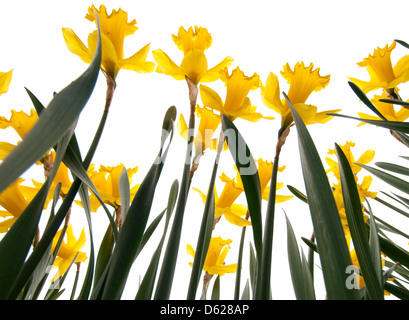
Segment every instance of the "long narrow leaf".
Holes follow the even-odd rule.
[[[168,203],[166,211],[166,219],[162,237],[159,244],[152,257],[150,263],[146,272],[136,295],[135,300],[150,300],[152,296],[154,285],[161,253],[165,239],[170,219],[176,202],[178,191],[179,184],[177,180],[175,180],[171,187],[170,193],[169,194]]]
[[[257,268],[255,282],[259,279],[262,263],[262,241],[263,237],[262,232],[261,201],[261,190],[258,172],[254,159],[247,144],[237,128],[227,116],[222,115],[222,127],[230,151],[234,160],[242,181],[247,202],[252,225],[253,236],[255,249],[256,250]]]
[[[286,96],[285,96],[294,118],[298,133],[299,148],[302,168],[308,201],[321,262],[328,299],[355,299],[357,294],[352,290],[348,290],[345,285],[346,277],[345,272],[348,266],[352,264],[341,223],[337,207],[324,169],[318,153],[311,137],[303,121]]]
[[[379,267],[374,264],[370,250],[369,241],[368,242],[369,237],[366,229],[363,214],[363,209],[361,203],[354,176],[350,167],[348,160],[340,147],[336,143],[335,147],[338,159],[338,160],[344,205],[349,228],[361,271],[364,279],[369,299],[382,300],[383,298],[383,288],[381,280],[378,276],[381,270],[376,268]]]
[[[173,125],[176,115],[176,107],[170,107],[165,115],[162,130],[163,136],[162,136],[160,149],[156,158],[151,168],[141,184],[133,200],[119,234],[111,260],[102,297],[105,300],[120,299],[130,270],[132,265],[147,223],[155,191],[173,135]],[[169,139],[169,144],[164,151],[165,142]]]
[[[285,216],[287,227],[287,244],[288,258],[291,276],[294,290],[295,294],[297,300],[315,300],[315,296],[312,283],[309,269],[305,268],[302,260],[300,254],[297,241],[291,224],[286,214]]]

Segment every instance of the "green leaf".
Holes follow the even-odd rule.
[[[354,290],[348,290],[345,285],[347,267],[352,265],[338,211],[326,173],[312,139],[306,127],[301,118],[287,97],[285,96],[294,118],[297,129],[300,155],[302,168],[308,201],[321,262],[328,299],[355,299],[356,297]]]
[[[165,115],[162,128],[162,136],[160,149],[155,160],[140,186],[129,208],[127,215],[120,232],[112,255],[104,289],[101,298],[111,300],[120,298],[123,290],[141,240],[148,220],[156,188],[167,154],[169,146],[164,150],[164,148],[169,136],[169,145],[173,136],[173,125],[176,115],[176,107],[170,107]]]
[[[287,215],[285,215],[287,226],[287,243],[288,257],[291,276],[294,290],[297,300],[315,300],[315,296],[314,289],[310,272],[307,265],[301,259],[297,241],[292,227]]]
[[[71,133],[67,133],[67,135],[62,139],[60,147],[60,152],[57,152],[53,168],[48,178],[31,202],[27,206],[6,234],[0,243],[0,261],[3,261],[0,265],[0,299],[10,299],[14,283],[18,280],[18,275],[23,266],[34,237],[38,229],[38,225],[48,193],[51,182],[54,178],[62,158],[68,143],[68,137]],[[25,286],[27,282],[24,282],[21,288]],[[44,251],[38,261],[40,261],[44,253]]]
[[[354,83],[350,81],[348,83],[352,89],[362,102],[378,116],[382,119],[385,120],[387,120],[378,110],[373,104],[370,100],[360,88]]]
[[[239,300],[240,295],[241,275],[243,256],[244,246],[244,242],[246,231],[246,227],[243,227],[242,230],[241,234],[239,250],[237,266],[236,277],[235,283],[234,300]]]
[[[60,139],[70,130],[74,128],[77,122],[79,115],[86,104],[94,88],[99,72],[101,61],[101,56],[100,39],[98,38],[97,48],[93,59],[88,68],[81,76],[66,87],[53,98],[47,108],[42,111],[36,123],[23,139],[4,160],[0,167],[0,193],[14,181],[22,175],[31,165],[44,156],[49,149],[55,146]]]
[[[408,48],[409,50],[409,44],[408,44],[404,41],[395,39],[394,41],[400,44],[406,48]]]
[[[172,186],[169,194],[166,219],[163,234],[159,244],[152,257],[150,263],[146,272],[136,295],[135,300],[151,300],[153,290],[161,253],[165,239],[168,227],[172,212],[173,212],[177,197],[179,185],[176,179],[172,185]]]
[[[247,144],[235,125],[233,123],[227,116],[222,115],[222,127],[230,151],[234,160],[242,181],[246,198],[252,225],[253,236],[257,260],[257,267],[261,269],[262,257],[262,227],[261,204],[261,190],[258,172],[254,159]]]
[[[406,167],[398,165],[392,163],[382,162],[376,162],[375,165],[385,170],[400,174],[405,175],[409,175],[409,169]]]
[[[215,280],[214,283],[212,292],[211,296],[211,300],[220,300],[220,277],[221,276],[217,275]]]
[[[287,188],[299,199],[306,203],[308,203],[308,200],[306,196],[300,191],[294,187],[290,185],[287,185]]]
[[[349,116],[338,114],[333,114],[331,113],[327,115],[329,115],[344,118],[356,120],[370,124],[384,128],[403,133],[409,133],[409,123],[405,122],[395,121],[373,120],[369,119],[365,119]]]
[[[383,300],[384,298],[381,277],[381,269],[379,264],[375,263],[380,257],[380,251],[378,258],[376,250],[378,248],[376,227],[374,226],[375,230],[371,230],[370,242],[368,243],[368,235],[364,221],[363,210],[354,176],[348,160],[340,147],[336,143],[335,147],[338,160],[344,205],[349,228],[361,271],[364,279],[369,299],[374,300]],[[370,249],[370,243],[373,245]]]
[[[211,177],[209,184],[201,225],[199,232],[198,237],[192,269],[187,295],[187,300],[194,300],[200,279],[207,254],[213,228],[214,221],[215,203],[214,189],[221,149],[224,139],[219,140],[219,148],[215,159]]]
[[[398,189],[399,190],[409,194],[409,183],[406,181],[390,174],[375,168],[366,165],[358,164],[357,164],[369,172],[383,181]]]

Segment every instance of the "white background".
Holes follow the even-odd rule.
[[[237,66],[249,76],[256,72],[264,83],[269,71],[278,74],[282,92],[289,87],[279,74],[287,62],[293,67],[298,60],[319,67],[321,75],[331,74],[330,84],[323,91],[312,94],[307,103],[316,105],[319,111],[342,108],[341,114],[356,116],[357,112],[371,113],[358,99],[348,85],[348,76],[365,80],[369,79],[367,72],[356,64],[378,47],[383,47],[396,39],[409,41],[406,1],[253,1],[104,1],[109,12],[120,7],[128,13],[129,20],[136,19],[138,31],[125,39],[125,57],[130,56],[146,44],[151,42],[151,50],[162,48],[178,65],[183,56],[172,41],[172,34],[177,34],[179,27],[201,26],[207,28],[213,37],[213,45],[205,52],[211,67],[229,55],[235,59],[231,70]],[[23,87],[28,87],[46,106],[55,91],[59,91],[82,73],[88,66],[67,50],[60,28],[69,27],[86,43],[87,35],[95,29],[95,25],[84,18],[88,8],[93,3],[98,9],[100,2],[82,1],[11,1],[2,4],[0,12],[1,71],[14,70],[9,92],[0,97],[1,115],[8,117],[11,109],[29,111],[32,105]],[[117,78],[117,86],[105,132],[94,159],[96,164],[113,166],[124,163],[126,167],[140,166],[133,183],[141,182],[157,153],[163,116],[170,105],[174,105],[187,118],[189,107],[187,84],[159,73],[141,74],[122,69]],[[334,149],[334,142],[342,145],[351,140],[357,144],[353,151],[357,158],[367,149],[376,149],[375,161],[400,162],[397,155],[407,155],[406,149],[392,138],[385,129],[366,126],[357,128],[358,121],[335,119],[324,125],[314,125],[308,127],[323,160],[329,148]],[[272,281],[273,299],[294,299],[286,252],[286,228],[283,210],[288,214],[298,239],[311,236],[312,226],[307,206],[296,198],[279,206],[276,211]],[[234,122],[246,140],[255,158],[273,161],[277,132],[280,125],[280,116],[264,106],[260,98],[260,90],[250,92],[251,101],[263,115],[275,116],[276,120],[261,120],[255,124],[239,119]],[[195,246],[203,209],[200,197],[191,190],[185,216],[177,270],[171,298],[184,299],[186,295],[192,258],[185,251],[187,242]],[[165,207],[170,186],[175,179],[181,179],[186,142],[176,134],[158,187],[152,211],[153,218]],[[82,114],[76,132],[83,154],[87,151],[103,110],[106,84],[101,73],[94,92]],[[279,181],[304,191],[299,158],[296,129],[293,129],[282,153],[280,164],[288,166],[278,177]],[[143,273],[160,236],[160,227],[152,242],[153,248],[146,248],[137,261],[123,298],[133,299],[137,289],[139,277]],[[241,229],[222,220],[214,233],[233,240],[226,263],[236,263]],[[206,192],[215,153],[209,151],[202,159],[192,185]],[[100,240],[108,222],[101,209],[93,215],[94,230],[102,231],[95,236],[96,244]],[[235,275],[227,274],[221,278],[222,298],[232,299]],[[230,152],[223,152],[219,173],[224,172],[232,178],[235,174]],[[83,212],[79,209],[73,212],[74,233],[78,236],[82,228],[87,230]],[[317,299],[325,298],[319,269],[317,268]],[[398,44],[392,55],[393,62],[409,52]],[[223,82],[207,84],[224,96]],[[247,278],[248,259],[243,264],[243,285]],[[393,213],[388,216],[403,228],[398,215]],[[379,191],[381,184],[375,179],[371,191]],[[289,191],[285,188],[278,192],[289,196]],[[401,95],[405,97],[405,85],[401,85]],[[247,242],[252,239],[250,228],[247,233]],[[217,189],[220,193],[222,185],[218,180]],[[308,248],[300,241],[303,251]],[[147,60],[154,61],[150,53]],[[240,200],[245,203],[244,195]]]

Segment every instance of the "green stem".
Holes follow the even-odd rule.
[[[290,126],[287,126],[284,130],[280,130],[276,150],[276,154],[273,163],[273,167],[267,208],[262,249],[262,264],[260,269],[260,273],[257,278],[256,292],[255,296],[257,300],[266,300],[270,299],[271,285],[271,267],[273,243],[274,224],[276,196],[276,190],[278,167],[279,159],[282,147],[284,144],[289,133]]]
[[[193,147],[195,120],[195,111],[198,89],[196,85],[187,78],[186,79],[189,89],[190,111],[187,146],[186,151],[182,178],[180,192],[175,212],[174,220],[172,226],[161,269],[154,298],[156,300],[168,300],[169,298],[174,276],[179,246],[183,220],[190,183],[190,172]]]
[[[197,289],[199,282],[201,273],[206,257],[213,227],[214,217],[214,188],[220,156],[224,142],[224,137],[223,130],[221,130],[217,152],[209,185],[207,195],[206,201],[199,234],[197,244],[192,270],[187,296],[187,300],[195,300]]]

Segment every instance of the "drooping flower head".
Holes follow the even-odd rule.
[[[339,109],[335,110],[330,110],[322,112],[317,112],[317,107],[306,104],[308,97],[315,91],[319,91],[325,88],[329,83],[330,79],[330,75],[325,76],[321,76],[319,72],[320,68],[314,69],[312,62],[307,68],[303,62],[298,62],[292,70],[288,63],[284,66],[284,70],[280,73],[290,86],[288,91],[287,96],[291,103],[300,115],[306,125],[317,123],[325,123],[334,117],[325,115],[330,112],[335,113],[340,111]],[[282,123],[282,127],[285,128],[293,122],[292,115],[287,101],[281,99],[280,92],[280,88],[278,78],[274,73],[270,73],[267,78],[265,85],[261,85],[261,96],[265,105],[281,115]]]
[[[112,79],[116,78],[120,69],[124,69],[131,70],[142,73],[148,72],[152,72],[154,68],[154,62],[145,61],[150,48],[150,44],[145,46],[129,58],[124,58],[124,52],[123,47],[125,37],[134,34],[137,29],[135,19],[128,23],[128,14],[121,9],[117,10],[112,10],[111,14],[108,14],[104,5],[100,6],[99,10],[92,5],[88,10],[85,18],[93,22],[97,23],[95,13],[96,12],[100,21],[101,33],[102,57],[101,67]],[[90,63],[95,52],[97,41],[97,30],[89,34],[88,39],[88,47],[79,39],[72,29],[68,28],[62,28],[63,34],[67,46],[70,51],[79,56],[85,63]]]
[[[8,91],[12,76],[12,71],[14,70],[11,70],[7,72],[0,72],[0,96]]]
[[[202,101],[205,107],[208,107],[216,110],[222,114],[224,114],[232,120],[239,118],[255,122],[263,118],[272,119],[272,117],[265,117],[259,113],[256,112],[256,107],[252,105],[248,95],[251,90],[254,90],[260,87],[260,80],[259,76],[256,72],[251,76],[247,76],[238,67],[229,74],[228,69],[224,68],[220,73],[220,79],[225,83],[226,89],[226,95],[224,103],[219,94],[207,86],[203,85],[200,86],[200,92]]]
[[[65,236],[66,240],[62,242],[57,254],[57,256],[53,264],[54,267],[58,267],[58,270],[52,280],[52,283],[67,272],[69,266],[73,263],[85,262],[87,258],[86,253],[80,251],[84,246],[86,241],[84,228],[82,231],[78,240],[75,238],[71,224],[68,224]],[[56,234],[53,240],[51,252],[53,252],[58,242],[62,232],[60,229]]]
[[[360,87],[364,93],[379,89],[394,89],[396,86],[409,80],[409,55],[402,57],[393,67],[391,59],[391,54],[396,45],[395,40],[391,45],[387,45],[383,48],[379,48],[375,49],[373,54],[368,55],[368,57],[363,59],[363,61],[359,62],[358,66],[366,68],[370,76],[370,81],[365,81],[354,78],[350,78],[350,80]]]
[[[233,264],[227,265],[224,262],[230,248],[229,245],[233,242],[230,239],[224,240],[220,237],[212,237],[210,241],[209,247],[203,268],[204,271],[211,275],[217,275],[222,276],[227,273],[232,273],[236,272],[237,268],[237,264]],[[195,252],[191,245],[187,245],[187,253],[192,256],[195,257]],[[194,264],[190,263],[191,267]]]
[[[172,76],[175,80],[184,80],[188,78],[196,85],[200,82],[212,82],[219,79],[219,71],[226,67],[228,67],[232,64],[233,60],[231,57],[226,57],[218,64],[211,68],[208,67],[208,63],[205,52],[212,44],[212,39],[210,34],[206,28],[194,26],[194,30],[191,26],[187,31],[182,27],[179,28],[178,35],[172,35],[173,40],[179,50],[183,51],[184,56],[182,62],[178,65],[163,51],[161,49],[153,50],[152,53],[157,64],[156,72]]]

